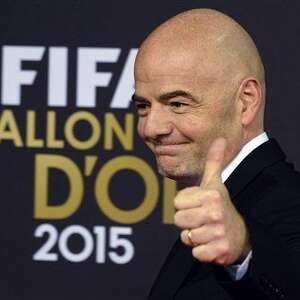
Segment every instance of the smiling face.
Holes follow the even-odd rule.
[[[200,182],[208,149],[216,137],[226,137],[227,143],[224,168],[241,149],[243,145],[263,131],[264,77],[263,65],[253,41],[241,26],[224,14],[212,10],[202,9],[196,9],[180,14],[170,19],[157,28],[144,42],[140,48],[135,64],[135,93],[133,97],[138,113],[138,133],[153,152],[156,158],[160,174],[187,184],[196,184]]]
[[[136,91],[133,97],[138,113],[138,133],[153,152],[156,158],[159,171],[164,176],[187,183],[194,184],[200,180],[208,147],[215,138],[222,136],[227,138],[228,144],[227,160],[231,159],[234,154],[240,149],[242,133],[239,118],[239,103],[236,98],[237,87],[228,86],[228,81],[219,78],[215,78],[216,74],[203,74],[195,65],[190,57],[178,59],[178,51],[176,51],[176,60],[169,56],[163,63],[159,61],[157,65],[152,62],[140,61],[136,73]],[[203,66],[202,70],[208,69]]]

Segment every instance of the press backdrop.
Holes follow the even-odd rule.
[[[293,162],[300,168],[299,121],[299,103],[300,35],[299,6],[296,1],[275,0],[227,1],[134,1],[64,0],[58,1],[26,0],[1,0],[0,5],[1,78],[0,115],[0,262],[0,300],[143,300],[178,232],[172,225],[173,214],[172,199],[176,189],[174,182],[160,178],[157,174],[153,157],[136,135],[136,117],[130,102],[133,86],[132,68],[137,49],[147,34],[163,21],[181,11],[198,7],[216,8],[232,16],[244,26],[254,38],[261,52],[267,72],[267,109],[266,126],[268,134],[277,138]]]

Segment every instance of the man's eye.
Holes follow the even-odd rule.
[[[184,105],[184,103],[178,102],[171,102],[171,105],[175,107],[180,107]]]
[[[189,104],[179,101],[172,101],[171,103],[170,101],[170,105],[173,109],[177,110],[180,110],[185,109],[188,105]]]
[[[144,113],[149,109],[150,105],[148,103],[140,102],[135,102],[135,106],[138,113]]]
[[[145,103],[136,103],[136,105],[135,105],[137,109],[145,109],[149,106]]]

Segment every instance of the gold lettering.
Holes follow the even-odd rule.
[[[163,223],[168,224],[173,224],[174,222],[175,207],[174,206],[174,198],[177,192],[177,188],[176,183],[175,181],[164,177],[163,182],[163,187],[164,185],[162,199],[163,197]]]
[[[97,176],[95,184],[95,196],[99,207],[100,207],[107,217],[116,222],[127,224],[137,223],[141,221],[151,214],[157,203],[159,195],[159,187],[157,179],[151,167],[142,160],[136,157],[130,156],[120,156],[113,159],[106,163],[100,171]],[[110,197],[109,192],[109,187],[112,176],[119,171],[125,169],[132,170],[141,176],[145,184],[145,195],[141,204],[137,207],[131,210],[123,210],[115,206]]]
[[[100,124],[98,120],[92,113],[83,111],[81,112],[77,112],[71,115],[67,120],[65,127],[65,135],[70,145],[76,149],[83,150],[89,149],[96,145],[100,137],[101,133],[101,129]],[[91,127],[91,135],[88,139],[84,141],[80,140],[76,137],[74,133],[74,129],[76,125],[76,123],[82,121],[86,121]]]
[[[133,114],[128,114],[130,113],[125,114],[125,127],[123,130],[120,124],[116,118],[112,113],[108,113],[106,114],[105,115],[105,132],[104,149],[108,150],[112,150],[114,145],[113,146],[114,138],[113,140],[114,135],[116,136],[121,144],[125,150],[132,150],[133,148],[133,140],[134,132],[133,128],[134,124]]]
[[[35,160],[35,180],[34,203],[34,217],[37,219],[65,219],[72,215],[79,207],[81,203],[83,195],[83,179],[80,171],[76,164],[71,160],[69,158],[58,155],[37,154]],[[63,172],[68,178],[70,185],[70,191],[68,197],[64,203],[60,205],[49,205],[48,201],[49,193],[49,189],[48,185],[49,181],[49,174],[51,169],[57,169]]]
[[[36,136],[36,112],[31,110],[30,109],[27,113],[26,140],[26,145],[27,147],[36,148],[40,148],[44,146],[44,142],[42,139],[38,139]]]
[[[3,110],[0,119],[0,143],[4,140],[11,140],[16,147],[21,147],[23,146],[23,142],[21,138],[20,132],[15,118],[13,112],[10,110]]]
[[[47,147],[50,148],[64,148],[64,141],[56,138],[56,112],[54,111],[50,111],[48,112],[47,113]]]

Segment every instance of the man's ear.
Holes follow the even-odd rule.
[[[242,125],[246,126],[252,123],[253,120],[258,117],[259,112],[262,110],[263,100],[263,88],[260,82],[254,77],[248,77],[244,79],[240,86],[240,91],[239,98],[242,109],[241,110],[241,119]]]

